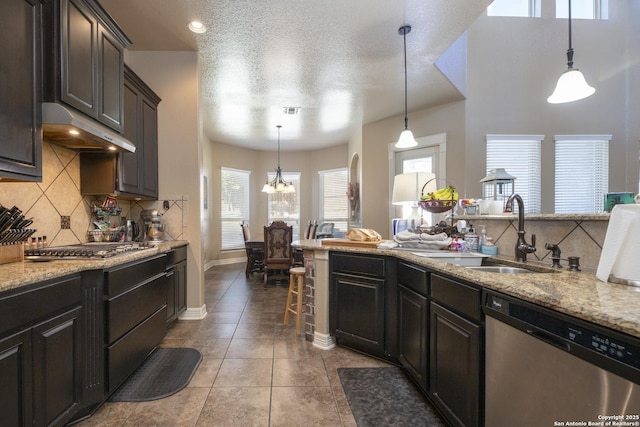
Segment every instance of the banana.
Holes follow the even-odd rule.
[[[422,200],[429,201],[434,200],[438,201],[445,200],[449,201],[451,200],[458,201],[458,194],[454,187],[450,185],[446,185],[446,186],[436,190],[435,192],[430,192],[422,196]]]

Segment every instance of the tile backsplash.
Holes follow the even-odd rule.
[[[47,236],[47,240],[52,247],[87,242],[87,231],[94,229],[93,222],[96,218],[92,216],[91,206],[102,203],[104,197],[89,196],[83,197],[80,192],[80,168],[79,153],[55,144],[43,142],[43,182],[0,182],[0,203],[8,209],[14,205],[22,210],[26,218],[33,217],[33,223],[30,227],[38,230],[33,236]],[[186,219],[187,200],[181,196],[173,196],[170,198],[157,201],[132,201],[119,199],[118,204],[122,210],[119,217],[112,217],[111,223],[119,225],[123,219],[139,220],[140,212],[145,209],[156,209],[162,213],[166,228],[164,239],[169,240],[186,240]],[[168,201],[169,209],[163,209],[164,201]]]

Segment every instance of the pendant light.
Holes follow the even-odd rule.
[[[296,192],[295,188],[291,182],[285,181],[282,175],[282,171],[280,165],[280,133],[281,125],[277,125],[278,133],[277,158],[278,164],[277,162],[276,175],[272,181],[267,180],[265,184],[262,189],[262,192],[271,194],[276,192],[285,193],[294,193]]]
[[[395,145],[396,148],[408,148],[413,147],[418,145],[414,138],[413,134],[408,128],[407,98],[407,71],[406,38],[406,34],[410,33],[411,29],[411,26],[406,25],[399,28],[398,34],[403,36],[404,42],[404,63],[405,85],[404,96],[405,94],[405,106],[404,129],[400,135],[399,139]]]
[[[577,68],[573,69],[573,60],[572,35],[571,0],[568,0],[569,47],[567,51],[568,68],[559,78],[555,89],[552,95],[547,98],[547,102],[556,104],[570,102],[582,99],[591,95],[595,92],[594,88],[588,85],[582,73]]]

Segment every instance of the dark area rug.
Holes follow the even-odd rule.
[[[370,426],[392,426],[396,427],[407,426],[415,427],[420,426],[438,427],[445,426],[431,405],[424,396],[399,368],[390,367],[388,368],[338,368],[338,373],[344,390],[356,422],[359,427]]]
[[[184,388],[190,381],[202,359],[202,354],[197,350],[190,348],[157,348],[145,361],[116,391],[108,400],[114,402],[137,402],[155,400],[172,395]]]

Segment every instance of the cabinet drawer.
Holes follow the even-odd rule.
[[[166,332],[166,307],[163,307],[111,346],[107,347],[108,379],[108,393],[112,392],[141,364],[164,337]]]
[[[130,288],[136,286],[140,283],[144,282],[151,278],[164,272],[166,267],[166,255],[163,254],[151,259],[147,259],[115,269],[106,272],[105,283],[105,292],[108,298],[112,298],[121,293],[126,291]]]
[[[399,261],[397,274],[398,278],[398,284],[412,290],[425,297],[428,295],[428,283],[429,279],[428,274],[425,270],[416,266],[400,262]]]
[[[331,256],[331,272],[339,272],[357,275],[362,275],[372,277],[384,277],[385,273],[385,261],[383,257],[359,255],[354,254],[332,253]]]
[[[431,297],[445,306],[452,310],[479,322],[481,321],[481,293],[480,289],[459,283],[435,274],[431,274]]]
[[[64,308],[80,304],[81,296],[81,278],[79,276],[55,281],[39,287],[0,298],[0,335],[13,329],[33,323],[38,319],[43,318]]]
[[[187,256],[187,246],[182,246],[171,251],[167,253],[167,260],[166,264],[168,268],[169,267],[174,265],[182,261],[186,260]]]
[[[163,272],[163,274],[134,288],[127,292],[107,301],[106,306],[108,320],[106,339],[106,343],[112,343],[137,325],[150,315],[162,307],[166,305],[167,277]]]

